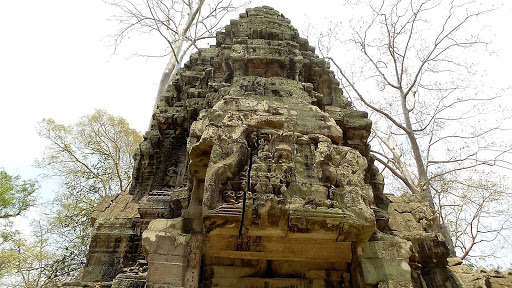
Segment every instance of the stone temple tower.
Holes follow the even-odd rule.
[[[446,267],[448,252],[442,236],[436,232],[436,215],[414,197],[389,197],[383,194],[384,180],[373,163],[367,142],[372,124],[365,112],[355,110],[345,97],[328,63],[314,54],[314,50],[282,14],[267,6],[247,10],[217,34],[216,45],[196,52],[179,72],[177,79],[156,103],[151,124],[135,157],[134,183],[129,194],[103,199],[93,217],[94,235],[80,281],[65,287],[145,287],[152,288],[175,287],[305,287],[459,287],[458,281]]]

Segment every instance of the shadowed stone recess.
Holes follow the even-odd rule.
[[[302,287],[306,288],[337,287],[462,287],[458,278],[447,268],[448,249],[437,229],[437,215],[415,197],[384,196],[384,181],[374,162],[367,142],[372,124],[366,112],[355,110],[343,93],[328,63],[315,54],[314,50],[281,13],[269,7],[248,9],[216,36],[216,45],[197,51],[178,73],[177,79],[157,101],[150,126],[136,155],[130,194],[104,199],[99,205],[93,219],[94,233],[86,264],[81,275],[81,282],[67,283],[64,287],[87,287],[95,283],[101,287]]]

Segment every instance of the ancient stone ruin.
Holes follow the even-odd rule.
[[[137,154],[133,177],[134,183],[129,194],[103,199],[93,217],[94,232],[86,264],[78,282],[65,284],[64,287],[225,287],[268,288],[301,287],[462,287],[460,279],[447,268],[449,252],[437,226],[436,214],[414,196],[393,197],[383,194],[384,181],[374,164],[367,142],[372,124],[365,112],[355,110],[345,97],[327,62],[315,55],[314,50],[283,15],[269,7],[249,9],[217,35],[216,45],[193,54],[165,95],[157,100],[150,127]]]

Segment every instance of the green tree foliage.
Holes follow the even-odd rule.
[[[90,239],[90,218],[96,204],[101,197],[121,193],[127,193],[132,181],[131,175],[133,167],[133,154],[142,140],[142,136],[135,130],[129,127],[125,119],[111,115],[104,110],[97,110],[92,114],[81,117],[79,121],[72,125],[62,125],[51,119],[44,119],[39,123],[38,130],[39,135],[48,141],[43,156],[36,161],[36,166],[45,170],[46,175],[60,180],[61,188],[53,201],[54,211],[50,218],[50,225],[54,234],[58,236],[58,240],[54,242],[53,248],[57,255],[53,261],[53,265],[60,268],[62,279],[71,275],[83,266]]]
[[[37,166],[46,170],[48,176],[56,176],[60,178],[65,189],[76,194],[83,194],[98,197],[110,195],[121,192],[126,192],[131,183],[131,175],[133,163],[132,155],[143,137],[135,130],[129,127],[125,119],[108,114],[105,110],[98,110],[91,115],[84,116],[74,125],[63,125],[50,118],[44,119],[39,123],[38,134],[49,142],[42,158],[35,162]]]
[[[37,189],[37,182],[33,180],[20,180],[20,176],[13,176],[2,170],[0,170],[0,219],[4,219],[18,216],[32,206],[35,201],[35,192]]]
[[[12,228],[12,221],[9,219],[4,219],[1,224],[0,229],[0,279],[9,274],[10,270],[10,259],[9,246],[12,242],[15,236],[15,233]]]
[[[5,246],[1,257],[5,261],[8,274],[0,283],[0,287],[19,288],[44,288],[57,287],[61,273],[59,265],[55,265],[58,255],[51,245],[52,240],[51,228],[45,220],[38,220],[33,223],[32,234],[29,238],[21,232],[16,230],[10,230],[11,237]]]
[[[20,215],[35,204],[35,194],[39,184],[34,180],[21,180],[18,175],[9,175],[5,170],[0,170],[0,254],[0,279],[12,270],[11,261],[11,251],[10,246],[15,240],[17,233],[12,228],[12,219]]]

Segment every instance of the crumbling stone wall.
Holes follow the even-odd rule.
[[[375,165],[367,142],[372,124],[366,112],[355,110],[345,97],[328,63],[314,54],[314,50],[282,14],[269,7],[260,7],[247,10],[217,35],[216,45],[196,52],[179,72],[177,79],[157,101],[150,126],[135,158],[134,183],[129,193],[103,203],[95,217],[95,232],[80,285],[96,282],[107,287],[442,287],[461,287],[459,281],[447,268],[448,249],[436,228],[436,215],[417,199],[383,195],[384,181]]]

